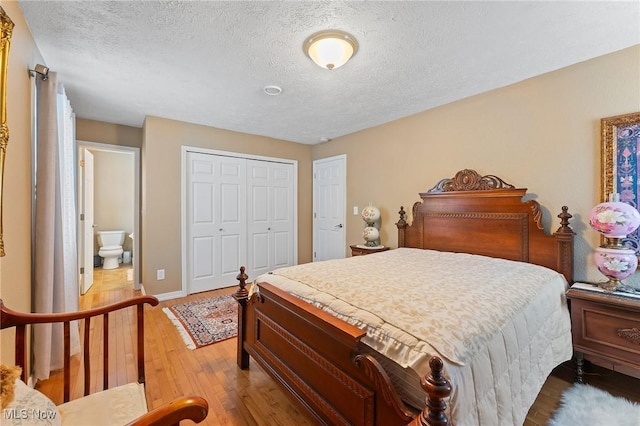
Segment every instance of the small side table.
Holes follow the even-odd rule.
[[[352,256],[359,256],[386,251],[390,249],[390,247],[384,247],[386,246],[378,247],[369,247],[362,245],[351,245],[350,247],[352,252]]]
[[[635,377],[640,379],[640,298],[605,292],[596,287],[581,283],[576,283],[568,290],[567,294],[570,304],[573,344],[577,359],[577,381],[582,381],[583,365],[583,358],[597,365]]]

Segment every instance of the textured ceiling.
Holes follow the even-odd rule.
[[[146,114],[302,143],[313,144],[387,122],[640,43],[640,1],[625,2],[481,1],[366,2],[180,1],[19,1],[20,7],[46,63],[62,80],[78,117],[140,127]],[[360,44],[359,52],[344,66],[331,72],[317,67],[301,50],[306,36],[323,29],[342,29],[354,35]],[[262,91],[265,85],[276,85],[284,89],[279,96],[268,96]]]

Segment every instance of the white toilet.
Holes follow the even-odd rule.
[[[122,245],[124,241],[125,231],[98,231],[98,242],[100,247],[98,255],[103,258],[103,269],[115,269],[119,267],[119,258],[123,253]]]

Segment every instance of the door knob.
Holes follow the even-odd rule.
[[[338,228],[343,228],[343,224],[339,224],[334,227]]]

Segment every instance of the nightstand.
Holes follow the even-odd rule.
[[[583,358],[595,364],[640,379],[640,298],[605,292],[597,287],[581,283],[575,283],[567,293],[570,304],[573,344],[577,359],[577,381],[582,382],[583,366]]]
[[[359,256],[386,251],[390,249],[390,247],[384,247],[386,246],[378,247],[367,247],[363,245],[351,245],[350,247],[352,251],[352,256]]]

